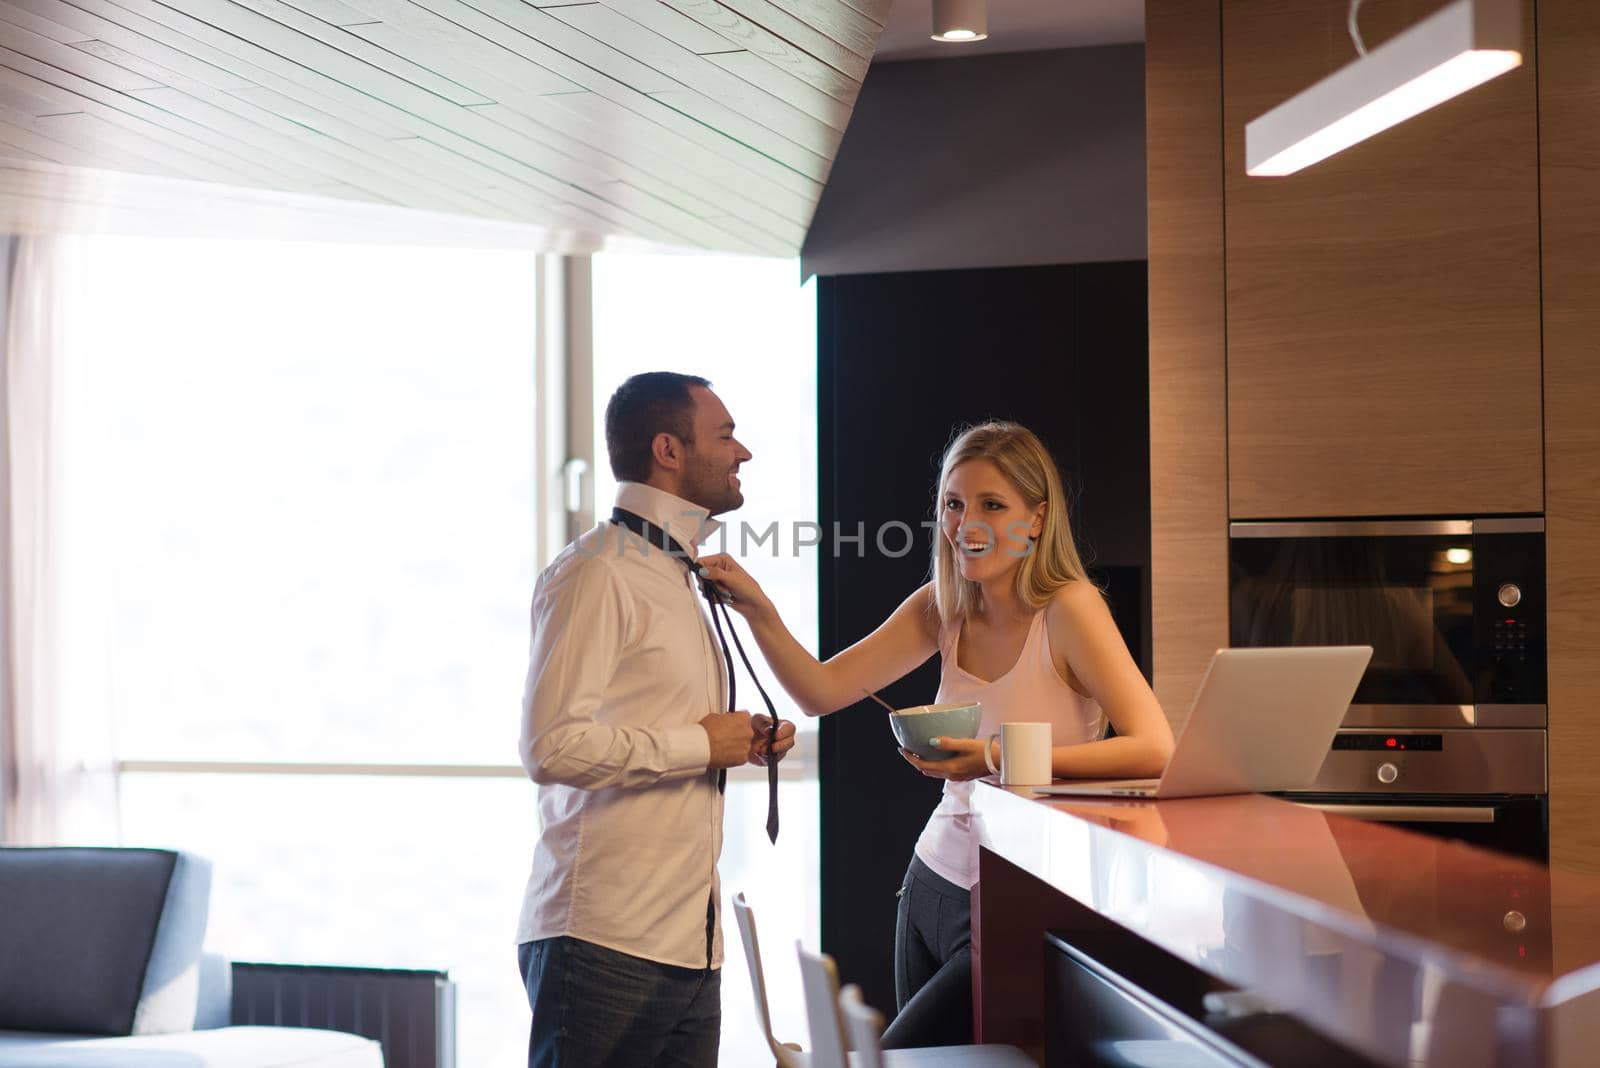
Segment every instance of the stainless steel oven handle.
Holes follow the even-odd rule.
[[[1338,520],[1316,521],[1242,521],[1229,523],[1229,538],[1353,537],[1358,536],[1462,536],[1475,534],[1540,533],[1546,529],[1543,517],[1504,517],[1448,520]]]
[[[1229,524],[1229,538],[1351,537],[1363,536],[1470,536],[1474,531],[1473,519],[1457,520],[1381,520],[1285,521],[1233,522]]]
[[[1441,806],[1340,803],[1294,802],[1302,806],[1325,812],[1374,822],[1455,823],[1489,824],[1495,822],[1496,810],[1489,806]]]
[[[1483,519],[1474,519],[1474,532],[1482,534],[1535,533],[1543,533],[1546,528],[1544,517],[1509,517],[1507,518]]]
[[[1418,730],[1455,727],[1506,728],[1545,728],[1547,724],[1547,707],[1542,704],[1506,704],[1485,703],[1476,705],[1420,704],[1351,704],[1341,725],[1347,729]]]
[[[1342,723],[1344,728],[1374,728],[1383,729],[1409,728],[1473,727],[1477,721],[1477,709],[1475,705],[1445,704],[1353,704],[1349,706]]]

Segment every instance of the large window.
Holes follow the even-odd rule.
[[[566,404],[540,390],[538,296],[550,278],[537,257],[518,253],[98,237],[88,242],[75,294],[72,360],[62,388],[68,639],[60,654],[74,697],[112,709],[123,842],[191,848],[215,862],[210,947],[234,958],[447,969],[460,986],[459,1047],[462,1068],[508,1068],[525,1064],[528,1011],[516,972],[512,935],[537,831],[535,789],[516,766],[518,711],[528,640],[528,608],[550,496],[540,464],[543,414]],[[732,532],[780,523],[784,542],[760,547],[750,561],[804,643],[816,644],[815,550],[793,551],[790,526],[815,518],[814,308],[793,264],[722,257],[595,258],[593,377],[598,404],[631,371],[669,366],[710,376],[755,454]],[[728,786],[724,886],[750,895],[767,934],[777,1022],[787,1038],[805,1038],[791,943],[817,931],[816,776],[809,743],[783,769],[783,835],[776,850],[763,837],[764,781],[753,768]],[[756,1063],[763,1056],[735,926],[727,922],[724,1064]],[[612,499],[601,446],[597,500]],[[800,719],[780,693],[780,714]]]
[[[112,580],[105,590],[120,755],[246,760],[505,762],[514,757],[515,665],[525,656],[527,600],[534,571],[533,381],[535,257],[500,253],[248,243],[99,239],[89,257],[82,332],[85,369],[68,396],[73,467],[64,482],[79,529],[87,528]]]
[[[460,1064],[489,1067],[525,1063],[527,1008],[517,980],[512,934],[536,830],[533,787],[524,779],[294,774],[294,764],[514,764],[530,592],[535,572],[536,256],[500,252],[100,238],[87,249],[74,373],[64,394],[71,574],[90,577],[67,591],[77,663],[105,662],[119,758],[131,763],[282,764],[278,774],[127,772],[120,783],[123,841],[194,848],[215,862],[210,943],[233,958],[443,968],[460,983]]]

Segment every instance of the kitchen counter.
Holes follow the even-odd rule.
[[[1155,802],[1046,798],[984,782],[973,791],[973,819],[981,875],[973,905],[975,994],[979,1040],[1042,1048],[1048,1019],[1061,1007],[1045,1008],[1046,930],[1096,962],[1124,989],[1156,989],[1157,1000],[1198,1005],[1200,993],[1224,994],[1206,1004],[1260,1009],[1373,1064],[1400,1066],[1591,1066],[1600,1056],[1600,879],[1556,872],[1534,863],[1260,796],[1236,796]]]

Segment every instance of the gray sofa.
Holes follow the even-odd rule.
[[[228,962],[202,954],[209,905],[210,867],[192,854],[147,849],[0,847],[0,1068],[320,1068],[384,1068],[379,1044],[353,1034],[301,1028],[228,1026],[230,1003]]]

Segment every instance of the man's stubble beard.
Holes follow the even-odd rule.
[[[686,474],[683,497],[706,510],[713,516],[737,509],[744,504],[743,493],[732,488],[728,480],[730,469],[723,469],[719,472],[698,464],[692,464]]]

